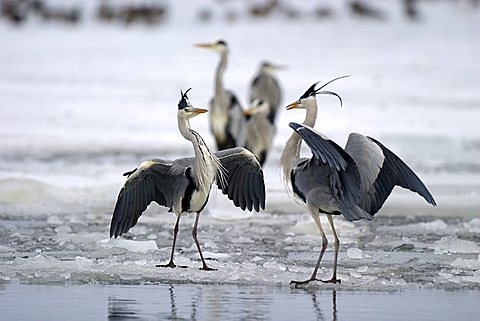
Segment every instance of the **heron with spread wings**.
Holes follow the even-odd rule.
[[[119,193],[112,217],[110,229],[110,237],[117,237],[125,233],[131,228],[135,226],[139,218],[152,201],[166,207],[177,216],[174,229],[172,250],[169,263],[157,266],[174,268],[174,252],[180,218],[183,213],[197,213],[192,231],[192,235],[198,250],[203,265],[201,270],[214,270],[206,265],[197,237],[197,228],[200,214],[207,204],[211,188],[215,184],[238,208],[258,211],[265,208],[265,188],[262,168],[256,158],[250,151],[239,147],[212,153],[209,149],[200,135],[190,127],[189,119],[203,113],[208,110],[193,107],[187,96],[189,89],[185,93],[181,92],[181,98],[178,104],[177,120],[181,135],[192,143],[194,151],[194,157],[172,160],[153,159],[142,162],[138,168],[124,174],[128,178]]]
[[[306,117],[302,125],[292,122],[288,125],[295,131],[287,142],[281,157],[281,164],[285,181],[289,184],[297,201],[307,207],[322,237],[322,246],[319,257],[311,277],[304,281],[291,281],[293,285],[297,286],[317,281],[317,272],[328,243],[326,236],[320,221],[320,213],[326,214],[334,239],[334,247],[333,276],[328,280],[318,280],[327,283],[341,283],[337,277],[337,262],[339,247],[339,240],[334,226],[333,215],[341,214],[349,221],[364,219],[371,220],[382,206],[395,186],[403,187],[420,195],[430,204],[436,207],[436,202],[427,188],[414,172],[395,154],[374,138],[355,133],[351,133],[344,149],[331,140],[313,129],[317,116],[317,104],[316,95],[323,94],[333,95],[341,99],[335,92],[321,90],[332,81],[345,77],[339,77],[316,89],[318,83],[313,84],[298,100],[288,105],[287,110],[299,108],[306,109]],[[300,149],[302,140],[307,144],[312,153],[312,158],[300,158]]]

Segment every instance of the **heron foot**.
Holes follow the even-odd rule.
[[[313,281],[321,281],[315,278],[312,278],[304,281],[296,281],[292,280],[290,283],[290,285],[294,285],[295,289],[296,288],[300,286],[308,284]]]
[[[207,265],[202,266],[204,267],[199,268],[199,270],[210,271],[215,271],[219,269],[217,269],[208,267]]]
[[[177,267],[182,268],[187,268],[187,266],[180,266],[180,265],[178,266],[173,263],[173,261],[171,261],[167,264],[157,264],[156,267],[162,267],[173,268]]]
[[[329,280],[320,280],[321,282],[326,283],[341,284],[341,279],[337,279],[336,277],[333,277]]]

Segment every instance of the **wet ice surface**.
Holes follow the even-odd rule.
[[[310,217],[304,214],[281,214],[261,213],[242,219],[223,220],[207,213],[201,218],[199,238],[209,265],[219,271],[204,272],[198,269],[201,265],[190,231],[194,217],[183,217],[175,259],[175,263],[189,268],[157,268],[156,264],[168,262],[172,239],[173,215],[152,210],[125,237],[114,240],[107,238],[109,215],[94,214],[41,217],[34,220],[3,220],[0,228],[1,242],[0,280],[7,282],[14,280],[36,283],[66,282],[85,283],[93,282],[110,283],[209,283],[273,285],[288,286],[290,281],[306,279],[311,273],[321,246],[320,238]],[[349,289],[370,289],[374,290],[424,288],[471,289],[480,287],[480,260],[479,251],[480,237],[477,231],[479,219],[475,218],[385,217],[378,216],[371,222],[348,222],[340,218],[335,221],[341,241],[338,272],[342,285],[313,284],[309,287]],[[320,278],[327,279],[331,277],[333,253],[329,246],[319,273]]]

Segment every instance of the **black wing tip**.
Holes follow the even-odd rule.
[[[299,129],[305,127],[302,125],[294,122],[290,122],[289,124],[289,128],[290,126],[293,130],[298,131]]]
[[[137,169],[136,167],[134,170],[128,171],[122,174],[122,176],[126,176],[128,177],[134,173]]]
[[[435,200],[431,194],[429,192],[427,196],[422,195],[426,201],[434,207],[438,206],[437,205],[436,201]]]

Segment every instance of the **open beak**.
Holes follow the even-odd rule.
[[[214,44],[210,43],[198,43],[193,45],[195,46],[195,47],[208,49],[212,49],[214,46]]]
[[[292,109],[299,108],[300,104],[301,105],[300,101],[296,100],[298,101],[295,101],[286,106],[286,110],[290,110]]]
[[[197,114],[205,113],[209,111],[206,109],[199,108],[195,108],[191,111]]]

